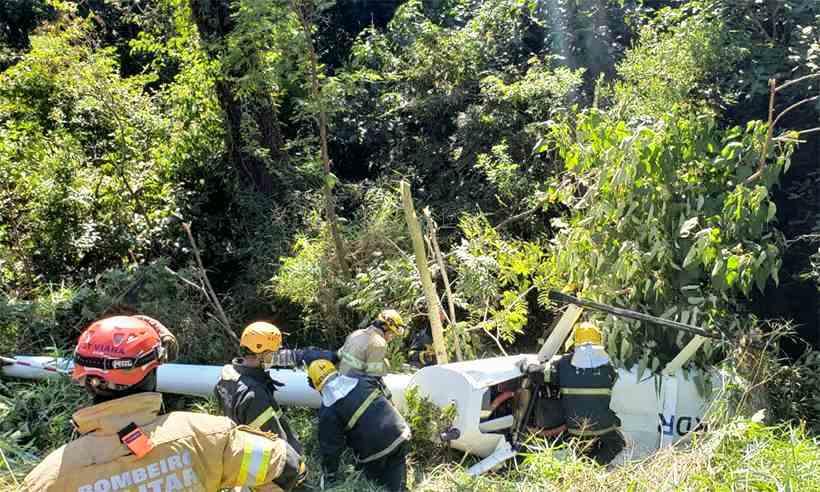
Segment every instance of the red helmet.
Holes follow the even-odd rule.
[[[148,322],[137,317],[125,316],[115,316],[93,322],[81,335],[74,353],[74,366],[72,378],[81,381],[88,377],[96,377],[110,384],[122,386],[132,386],[143,380],[160,362],[163,351],[159,334]]]

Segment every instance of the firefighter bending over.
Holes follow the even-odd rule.
[[[559,388],[561,407],[563,411],[567,434],[580,442],[582,451],[601,465],[612,461],[626,444],[619,428],[621,424],[620,420],[610,407],[612,389],[618,376],[602,345],[602,333],[593,323],[585,322],[575,327],[573,340],[574,350],[567,354],[555,358],[547,364],[529,364],[526,371],[534,375],[543,374],[544,382]]]
[[[381,377],[387,373],[387,363],[385,356],[388,342],[397,336],[402,337],[405,331],[405,322],[396,310],[388,309],[382,311],[374,322],[365,328],[356,330],[349,335],[338,352],[340,374],[352,376],[366,376],[377,377],[381,383]]]
[[[72,417],[80,437],[50,453],[25,479],[23,489],[30,492],[93,492],[105,490],[185,490],[206,492],[228,487],[248,486],[260,491],[289,490],[304,478],[305,468],[300,456],[284,441],[274,435],[244,427],[237,427],[228,418],[187,412],[174,412],[161,416],[162,396],[155,392],[157,367],[166,361],[168,348],[173,342],[150,323],[139,317],[117,316],[93,322],[81,335],[74,354],[73,379],[87,387],[96,404],[78,411]]]
[[[259,321],[250,324],[243,330],[240,340],[241,356],[222,368],[221,377],[214,389],[214,393],[223,413],[237,424],[247,425],[255,429],[273,433],[286,440],[300,456],[303,452],[302,444],[283,415],[275,397],[275,391],[284,384],[271,378],[267,371],[271,366],[282,344],[282,336],[280,330],[273,324]]]
[[[359,378],[346,376],[338,373],[334,365],[328,360],[319,359],[311,363],[308,369],[308,383],[320,393],[322,402],[319,411],[319,440],[324,477],[329,482],[335,481],[341,455],[346,442],[353,450],[359,466],[363,468],[366,476],[391,491],[404,491],[406,486],[406,465],[407,443],[411,436],[410,429],[403,418],[384,395],[375,378],[365,377]]]

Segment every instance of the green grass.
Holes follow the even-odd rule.
[[[573,449],[565,447],[551,448],[540,442],[533,442],[528,453],[499,471],[476,478],[466,476],[466,469],[476,459],[443,450],[432,454],[429,445],[420,447],[409,459],[409,484],[413,490],[428,492],[463,491],[545,491],[558,490],[611,492],[616,491],[725,491],[748,490],[777,491],[820,491],[820,442],[802,427],[786,424],[770,426],[748,419],[735,419],[685,444],[664,450],[650,458],[610,469],[576,456]],[[71,436],[69,417],[72,410],[87,401],[80,390],[65,382],[55,381],[46,383],[0,383],[0,446],[5,462],[0,455],[0,490],[20,490],[14,480],[20,481],[42,455],[37,449],[51,450]],[[319,452],[315,429],[317,424],[316,412],[306,409],[288,409],[287,414],[305,446],[310,474],[302,490],[319,490]],[[344,457],[341,473],[343,480],[330,490],[338,492],[365,492],[379,490],[355,469],[351,454]],[[195,411],[216,411],[211,401],[185,399],[179,405]]]
[[[500,472],[476,478],[467,477],[463,468],[449,464],[436,467],[424,474],[416,489],[420,491],[457,491],[476,490],[499,491],[528,491],[563,490],[611,492],[617,490],[640,491],[674,491],[705,490],[714,491],[759,490],[767,491],[796,490],[820,491],[820,444],[801,428],[788,425],[768,426],[749,420],[735,420],[692,443],[685,449],[678,447],[666,449],[645,460],[609,469],[575,456],[571,449],[553,449],[541,447],[523,458],[518,464]]]

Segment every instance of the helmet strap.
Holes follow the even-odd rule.
[[[86,377],[84,385],[87,391],[91,394],[94,404],[97,404],[135,394],[146,392],[152,392],[156,390],[156,369],[153,369],[137,384],[130,386],[118,386],[112,388],[110,384],[100,378]],[[93,380],[100,381],[94,384]]]

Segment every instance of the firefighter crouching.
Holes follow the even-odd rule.
[[[602,465],[611,462],[626,444],[619,428],[621,424],[620,420],[610,407],[612,389],[618,376],[602,345],[602,336],[600,331],[593,323],[585,322],[575,327],[573,340],[574,350],[567,354],[555,358],[547,364],[529,364],[526,370],[532,375],[543,374],[544,383],[560,388],[560,404],[569,438],[578,440],[583,453]]]
[[[282,345],[282,336],[280,331],[275,325],[265,322],[255,322],[250,324],[243,330],[240,340],[242,355],[223,367],[220,379],[214,389],[215,396],[220,405],[223,414],[238,424],[247,425],[253,428],[276,434],[290,444],[297,453],[303,455],[303,447],[281,410],[275,398],[275,391],[284,384],[273,380],[267,371],[273,364],[273,360]]]
[[[368,377],[356,378],[339,374],[331,361],[320,359],[311,363],[308,369],[308,383],[320,393],[322,402],[319,411],[319,441],[323,471],[323,481],[331,482],[335,481],[341,455],[346,443],[353,449],[358,465],[363,468],[366,476],[391,491],[404,491],[406,486],[406,465],[407,443],[410,439],[411,433],[408,425],[379,387],[377,379]]]
[[[138,317],[118,316],[100,320],[90,325],[80,337],[74,356],[75,363],[72,378],[85,386],[94,398],[95,405],[77,411],[73,416],[73,422],[80,437],[50,453],[25,479],[22,489],[31,492],[91,492],[121,490],[183,490],[207,492],[229,487],[248,486],[260,491],[289,490],[304,478],[305,468],[301,459],[286,442],[274,435],[244,427],[238,427],[228,418],[187,412],[174,412],[160,416],[163,396],[155,392],[157,367],[166,361],[168,338],[163,346],[162,336],[150,323]]]
[[[436,364],[436,355],[433,346],[433,339],[429,327],[418,330],[410,340],[407,356],[407,360],[409,364],[419,369],[425,367]]]
[[[387,343],[395,337],[404,335],[405,323],[397,311],[390,309],[381,312],[373,323],[364,329],[359,329],[351,333],[346,339],[343,346],[338,350],[339,364],[339,372],[344,375],[353,376],[368,376],[380,378],[386,374],[388,368],[385,358]]]

